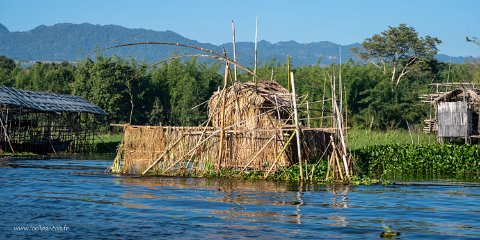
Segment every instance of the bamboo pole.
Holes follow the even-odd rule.
[[[254,74],[253,79],[256,84],[257,82],[257,76],[256,78],[257,70],[257,51],[258,33],[258,15],[256,18],[255,41],[254,50]]]
[[[339,63],[340,61],[339,70],[339,92],[340,96],[339,97],[340,99],[339,112],[342,113],[343,107],[343,94],[342,89],[343,91],[342,78],[342,55],[341,48],[339,45]]]
[[[322,157],[325,156],[331,144],[331,139],[328,144],[327,145],[327,146],[320,157],[317,163],[313,165],[313,167],[310,174],[310,178],[311,182],[313,180],[313,176],[316,165],[318,165],[318,162],[322,160],[320,159],[324,158]],[[328,175],[328,170],[327,173]]]
[[[244,167],[241,171],[240,173],[243,173],[248,167],[258,156],[275,137],[275,135],[273,135],[264,145],[254,156]]]
[[[310,128],[310,114],[309,103],[307,100],[306,104],[307,116],[307,127]]]
[[[276,157],[274,162],[271,166],[267,172],[264,177],[266,179],[269,175],[273,168],[277,163],[283,153],[287,148],[290,143],[295,135],[296,135],[296,132],[293,132],[280,152]]]
[[[327,161],[327,170],[326,174],[325,181],[328,181],[329,176],[330,172],[331,168],[330,170],[331,162],[331,157],[329,157]]]
[[[290,56],[287,55],[287,81],[288,79],[287,84],[287,88],[289,92],[291,91],[290,84],[291,79],[290,78]]]
[[[217,131],[212,132],[209,136],[198,143],[197,144],[197,145],[185,154],[175,162],[168,167],[164,170],[164,173],[171,169],[174,166],[185,159],[187,156],[195,152],[196,149],[209,139],[218,133],[222,131],[221,130],[217,130]]]
[[[323,93],[322,102],[322,106],[321,117],[320,128],[324,127],[323,126],[324,111],[325,109],[325,102],[326,86],[326,81],[327,81],[325,77],[324,80]]]
[[[233,19],[232,21],[232,35],[233,53],[233,58],[234,62],[237,62],[236,53],[236,43],[235,26]],[[238,65],[234,64],[234,81],[237,82],[237,66]]]
[[[227,87],[228,78],[229,70],[229,63],[226,63],[224,81],[222,96],[222,104],[220,114],[221,112],[220,121],[220,125],[221,131],[220,133],[218,158],[217,161],[218,161],[217,170],[218,172],[220,169],[221,163],[223,159],[223,143],[225,135],[224,123],[225,121],[225,110]]]
[[[344,177],[341,165],[338,157],[337,151],[335,148],[335,153],[334,157],[336,164],[336,165],[338,169],[339,174],[342,181],[344,180]]]
[[[348,131],[349,127],[348,122],[348,103],[347,98],[346,96],[348,95],[346,91],[345,87],[344,85],[344,89],[345,97],[344,95],[345,105],[345,134],[347,141],[346,141],[348,145]]]
[[[12,146],[10,137],[8,133],[8,131],[1,117],[0,118],[0,122],[4,131],[5,138],[6,138],[10,148],[12,151],[12,153],[15,153],[13,146]],[[3,110],[2,112],[2,118],[3,116]],[[6,121],[8,121],[7,118]]]
[[[341,142],[342,154],[342,158],[345,169],[346,175],[348,179],[350,176],[348,164],[347,160],[348,150],[347,152],[346,142],[343,129],[343,122],[341,117],[341,113],[339,109],[336,101],[333,102],[334,106],[334,111],[337,118],[338,134],[339,132]]]
[[[300,137],[300,133],[298,115],[296,99],[295,87],[294,82],[294,77],[293,72],[290,72],[290,75],[292,87],[292,100],[294,111],[294,115],[295,127],[297,143],[297,154],[299,163],[300,173],[300,180],[303,181],[304,177],[303,175],[302,158]]]
[[[334,140],[333,142],[333,137],[331,136],[333,151],[332,157],[335,164],[333,164],[337,167],[341,180],[344,180],[344,176],[341,167],[338,157],[337,150],[337,145],[336,147]],[[335,167],[333,169],[335,172]]]

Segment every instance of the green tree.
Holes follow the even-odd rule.
[[[1,57],[0,55],[0,69],[4,69],[11,72],[16,67],[16,63],[12,59],[8,58],[7,57],[2,55]]]
[[[106,58],[99,54],[95,62],[88,59],[78,65],[75,82],[72,83],[73,93],[82,96],[96,104],[107,112],[111,120],[115,122],[135,122],[139,116],[134,113],[134,107],[141,102],[145,91],[142,77],[137,75],[137,66],[132,62],[128,62],[117,57],[110,57]]]
[[[420,37],[413,27],[409,27],[405,24],[401,24],[397,27],[391,27],[379,34],[375,34],[370,38],[365,39],[362,43],[362,48],[353,48],[354,51],[362,60],[370,62],[382,71],[384,75],[389,76],[390,80],[398,85],[403,77],[416,68],[423,64],[427,61],[431,60],[438,51],[437,46],[441,41],[437,38],[428,36]]]
[[[0,84],[5,85],[11,85],[13,82],[12,75],[14,75],[14,71],[17,67],[16,63],[14,62],[15,61],[4,56],[0,56]]]

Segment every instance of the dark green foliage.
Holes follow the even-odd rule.
[[[477,145],[439,145],[433,144],[431,145],[382,145],[372,146],[355,150],[353,152],[357,160],[357,166],[363,175],[374,177],[407,176],[413,177],[418,176],[426,177],[445,176],[459,177],[466,176],[480,176],[480,147]]]
[[[0,56],[0,69],[4,69],[10,72],[16,67],[16,66],[15,62],[11,59],[10,59],[5,56]]]
[[[198,125],[204,122],[207,118],[205,105],[193,108],[209,99],[211,95],[222,83],[221,64],[209,64],[200,62],[195,59],[183,61],[176,59],[148,69],[146,64],[114,57],[105,57],[98,55],[97,59],[86,59],[75,64],[65,63],[43,63],[39,62],[27,67],[20,67],[9,58],[0,58],[0,84],[25,89],[79,95],[97,104],[108,112],[111,123],[124,123],[160,125]],[[454,64],[450,66],[433,60],[427,61],[413,71],[397,85],[391,83],[375,66],[356,63],[350,60],[341,66],[344,95],[344,106],[348,111],[348,123],[350,127],[384,130],[402,128],[419,128],[430,109],[427,105],[419,103],[418,95],[427,91],[427,85],[432,82],[465,81],[480,79],[480,67],[476,64]],[[336,75],[336,82],[339,82],[340,65],[322,66],[290,67],[295,74],[297,95],[308,95],[309,102],[318,100],[331,98],[332,91],[329,75]],[[273,69],[273,79],[288,88],[286,60],[268,62],[256,70],[260,79],[271,79]],[[325,104],[310,104],[312,127],[326,126],[330,124],[326,118],[322,123],[318,118],[323,114],[329,115],[331,111],[331,102],[326,100]],[[252,81],[251,76],[239,70],[239,81]],[[300,107],[305,110],[305,104]]]
[[[207,101],[221,83],[222,77],[218,72],[219,65],[208,65],[204,63],[199,63],[194,59],[184,62],[176,59],[162,65],[152,71],[151,84],[151,90],[148,97],[153,100],[150,110],[150,115],[149,122],[152,124],[162,123],[172,125],[198,125],[207,119],[207,117],[205,105],[197,106]]]

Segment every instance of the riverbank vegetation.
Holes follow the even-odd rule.
[[[440,40],[429,36],[419,37],[415,30],[405,25],[388,29],[365,40],[362,44],[363,48],[354,50],[362,61],[350,59],[342,64],[323,65],[321,57],[314,66],[289,66],[295,73],[297,95],[303,96],[310,101],[330,98],[332,94],[330,76],[341,73],[343,84],[342,100],[347,123],[350,147],[357,158],[360,172],[366,176],[382,177],[392,173],[423,174],[478,174],[478,149],[474,146],[435,145],[435,137],[421,133],[423,120],[432,113],[432,108],[419,102],[418,95],[428,92],[428,84],[434,82],[480,82],[480,63],[449,64],[437,61],[434,57]],[[88,58],[74,63],[51,63],[39,62],[26,67],[5,57],[0,57],[0,84],[23,89],[78,95],[96,104],[109,114],[105,123],[127,123],[141,125],[197,126],[203,124],[207,118],[205,102],[220,86],[223,78],[220,63],[191,58],[182,61],[178,56],[153,66],[130,59],[123,59],[113,56],[106,57],[100,51],[95,59]],[[286,59],[275,59],[261,64],[257,71],[258,79],[273,79],[288,89],[288,66]],[[95,140],[94,147],[97,151],[111,151],[120,142],[121,136],[104,135],[112,131],[106,124],[97,130],[100,138]],[[312,164],[308,170],[319,180],[326,170],[322,164]],[[285,171],[279,178],[295,179],[295,165]],[[240,71],[238,81],[251,81],[251,76]],[[329,106],[321,106],[313,110],[319,113],[328,111]],[[323,126],[321,120],[312,120],[311,127]],[[394,43],[390,46],[383,46],[383,42]],[[401,53],[394,49],[406,50]]]
[[[383,145],[371,146],[355,150],[353,153],[357,159],[357,167],[362,175],[377,178],[392,178],[413,177],[431,179],[439,177],[464,178],[471,178],[478,179],[480,176],[480,149],[478,145],[456,145],[442,144],[420,145],[396,145]]]
[[[22,89],[79,95],[96,104],[108,112],[108,122],[158,125],[187,125],[194,126],[202,123],[207,118],[205,106],[191,108],[206,101],[219,86],[222,78],[219,64],[200,62],[196,59],[181,61],[177,59],[149,68],[144,64],[118,58],[99,55],[96,59],[87,59],[76,64],[66,63],[37,63],[29,67],[22,67],[6,57],[0,58],[0,84]],[[407,75],[398,85],[392,84],[374,66],[356,62],[351,60],[342,65],[342,77],[344,84],[344,100],[348,116],[349,127],[377,130],[417,130],[431,110],[428,106],[419,103],[418,95],[428,91],[427,86],[430,82],[467,81],[480,82],[480,65],[475,63],[455,64],[450,65],[434,61],[416,74]],[[327,98],[331,95],[330,83],[327,75],[339,71],[340,65],[291,67],[295,73],[298,95],[308,95],[308,100]],[[273,69],[273,79],[287,88],[287,65],[281,61],[270,61],[257,70],[260,79],[271,79]],[[238,76],[241,81],[248,81],[252,79],[247,74]],[[318,125],[320,121],[311,121]]]

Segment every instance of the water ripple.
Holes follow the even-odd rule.
[[[384,226],[391,226],[394,231],[399,231],[404,239],[436,239],[469,238],[474,239],[480,236],[480,184],[475,182],[403,182],[387,186],[303,185],[282,182],[164,177],[146,177],[124,176],[105,174],[103,170],[111,163],[106,160],[53,159],[55,160],[42,160],[0,161],[0,239],[36,238],[41,239],[61,238],[84,239],[175,238],[191,239],[218,238],[245,238],[278,239],[301,238],[308,239],[331,238],[366,239],[378,238]],[[15,230],[14,227],[69,227],[66,231]]]

